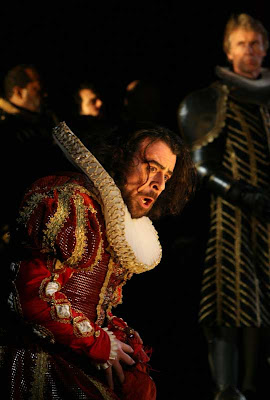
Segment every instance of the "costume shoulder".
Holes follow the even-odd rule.
[[[227,87],[219,82],[215,82],[209,87],[191,93],[183,100],[178,109],[178,116],[177,114],[179,128],[184,138],[190,147],[193,149],[199,148],[213,141],[220,133],[224,124],[226,105],[228,95],[228,91]]]
[[[95,197],[85,185],[86,181],[83,175],[75,173],[71,173],[64,176],[49,176],[36,181],[28,190],[22,202],[19,214],[18,222],[24,246],[49,255],[56,257],[67,265],[80,269],[92,264],[98,253],[100,254],[102,242],[102,238],[105,232],[103,215],[99,203]],[[85,256],[86,248],[91,249]]]

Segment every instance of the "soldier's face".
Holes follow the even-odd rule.
[[[230,46],[229,50],[227,54],[228,59],[232,64],[234,72],[247,78],[256,79],[261,72],[261,66],[264,58],[266,54],[264,47],[262,35],[258,32],[245,30],[240,27],[232,32],[229,38]]]

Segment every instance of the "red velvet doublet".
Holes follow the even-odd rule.
[[[71,350],[76,354],[89,359],[90,363],[97,365],[105,362],[110,358],[111,344],[109,336],[103,327],[107,325],[111,315],[111,309],[122,301],[122,286],[133,274],[118,263],[108,244],[101,202],[90,192],[90,187],[83,175],[70,173],[63,176],[50,176],[39,180],[28,190],[21,205],[19,221],[19,232],[28,256],[20,261],[17,276],[15,281],[16,293],[15,298],[16,308],[27,323],[33,324],[36,330],[49,338],[51,343],[57,343]],[[32,350],[28,354],[33,353],[28,362],[31,371],[37,371],[38,365],[43,365],[43,380],[38,381],[34,372],[32,378],[32,383],[24,394],[34,396],[33,392],[40,384],[40,390],[46,394],[46,398],[57,399],[60,393],[71,396],[82,392],[85,397],[73,397],[92,399],[116,399],[115,395],[99,381],[87,375],[60,356]],[[61,368],[67,368],[65,381],[71,392],[58,391],[55,397],[50,387],[51,383],[61,380],[60,375]],[[153,382],[139,367],[137,373],[143,377],[148,377],[147,391],[152,394],[144,399],[155,399],[155,388]],[[131,382],[127,373],[126,387]],[[13,348],[9,354],[17,352]],[[56,369],[58,378],[53,374]],[[135,374],[128,375],[134,379]],[[17,359],[19,363],[20,358],[17,353]],[[17,386],[13,380],[13,388]],[[70,386],[74,385],[74,393]]]

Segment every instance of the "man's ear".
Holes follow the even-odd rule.
[[[230,63],[232,63],[232,54],[231,56],[230,52],[228,52],[226,53],[227,59],[229,62]]]

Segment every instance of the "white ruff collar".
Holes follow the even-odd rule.
[[[144,217],[137,219],[132,218],[122,198],[121,192],[111,177],[94,156],[83,144],[63,121],[54,130],[53,134],[57,143],[67,157],[74,165],[82,170],[90,180],[102,201],[106,226],[106,232],[109,243],[123,266],[134,273],[141,273],[149,270],[153,268],[160,262],[161,258],[162,252],[157,233],[151,221],[148,217]]]

